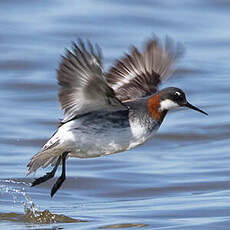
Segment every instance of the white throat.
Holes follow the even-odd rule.
[[[179,107],[179,105],[171,100],[170,99],[166,99],[160,102],[160,111],[170,110],[175,108]]]

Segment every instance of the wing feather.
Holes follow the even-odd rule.
[[[64,118],[61,122],[66,122],[79,115],[98,110],[112,110],[127,109],[115,96],[114,90],[108,85],[105,79],[103,70],[102,65],[102,55],[100,50],[98,46],[94,48],[92,44],[88,41],[87,47],[80,39],[78,43],[79,44],[73,43],[73,47],[72,51],[66,50],[66,55],[62,57],[62,61],[59,67],[58,74],[58,82],[60,86],[59,93],[58,95],[61,106],[64,111]]]
[[[183,46],[179,43],[175,43],[170,37],[166,37],[165,41],[161,41],[158,37],[154,36],[154,37],[145,43],[144,50],[142,54],[137,48],[133,46],[131,50],[130,54],[126,54],[122,59],[117,61],[116,63],[109,71],[106,75],[106,78],[109,84],[114,90],[117,96],[121,101],[134,100],[139,98],[148,96],[157,92],[159,84],[173,73],[173,65],[177,59],[181,56],[183,52]]]

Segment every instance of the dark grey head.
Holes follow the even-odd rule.
[[[206,115],[208,115],[207,113],[189,103],[186,99],[185,93],[180,89],[178,88],[173,87],[169,87],[164,89],[159,92],[160,98],[160,109],[163,110],[161,111],[168,110],[179,107],[187,107],[194,110],[198,111]]]

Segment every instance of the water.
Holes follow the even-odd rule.
[[[160,229],[229,229],[230,217],[230,157],[229,153],[230,119],[229,95],[230,33],[229,26],[230,4],[227,0],[179,1],[100,1],[96,0],[76,1],[48,1],[2,0],[0,4],[0,103],[1,107],[0,160],[0,228],[6,229]],[[33,177],[42,176],[46,172],[42,170],[31,177],[25,177],[27,162],[40,148],[55,130],[58,120],[62,116],[57,99],[56,70],[65,47],[70,47],[72,41],[80,37],[100,44],[104,54],[104,65],[106,69],[133,44],[139,46],[154,33],[162,37],[168,35],[183,43],[186,48],[186,54],[177,65],[179,69],[173,78],[162,86],[176,86],[182,88],[186,93],[190,102],[200,107],[209,113],[208,118],[194,111],[180,111],[168,114],[156,137],[145,145],[124,153],[93,159],[70,159],[67,164],[67,180],[52,200],[49,195],[54,180],[32,188],[29,185]]]

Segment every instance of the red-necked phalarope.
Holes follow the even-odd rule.
[[[37,179],[32,183],[33,187],[53,177],[59,165],[62,164],[62,173],[53,187],[51,191],[51,197],[59,189],[65,179],[65,163],[67,157],[90,158],[121,152],[135,147],[144,143],[156,133],[168,111],[177,107],[187,107],[207,115],[207,113],[192,105],[186,100],[185,93],[179,88],[171,87],[158,91],[158,85],[172,73],[172,66],[182,52],[181,46],[173,42],[173,40],[168,38],[162,43],[156,36],[146,43],[142,53],[135,47],[133,47],[131,53],[127,54],[112,67],[107,73],[103,71],[101,51],[98,46],[94,46],[88,42],[86,46],[80,39],[77,45],[74,42],[72,51],[67,51],[66,56],[63,57],[58,72],[58,82],[60,86],[58,97],[64,112],[64,118],[61,122],[57,130],[54,134],[43,147],[40,152],[33,156],[28,165],[28,174],[35,172],[38,168],[47,166],[51,164],[54,166],[53,170],[44,176]]]

